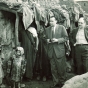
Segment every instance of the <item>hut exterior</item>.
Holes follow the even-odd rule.
[[[74,4],[74,0],[58,0],[60,1],[60,5],[66,5],[68,7],[72,7]]]
[[[88,13],[88,0],[78,0],[77,3],[79,3],[84,11],[87,13]]]

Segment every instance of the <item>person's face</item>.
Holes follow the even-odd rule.
[[[56,17],[52,17],[51,19],[50,17],[50,26],[55,26],[57,22],[58,21],[54,18]]]
[[[17,56],[20,56],[21,54],[21,53],[18,49],[16,52]]]
[[[80,18],[78,22],[78,27],[80,28],[84,28],[86,24],[83,18]]]

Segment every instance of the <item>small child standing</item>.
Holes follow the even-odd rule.
[[[9,76],[8,79],[9,77],[12,83],[11,88],[21,88],[21,84],[20,84],[22,80],[23,76],[25,72],[26,64],[26,62],[24,58],[24,49],[21,47],[17,47],[16,52],[12,57],[7,63],[7,76]]]

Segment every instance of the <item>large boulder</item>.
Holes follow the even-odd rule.
[[[75,76],[65,82],[64,86],[61,88],[88,88],[88,71],[87,73],[80,75]]]

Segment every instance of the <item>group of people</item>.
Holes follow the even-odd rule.
[[[86,21],[84,17],[79,18],[78,23],[78,28],[77,26],[75,30],[74,28],[68,36],[68,34],[65,27],[62,25],[58,24],[57,19],[54,15],[52,16],[50,16],[49,23],[49,27],[45,28],[42,38],[45,43],[45,46],[43,47],[44,51],[43,50],[42,54],[42,58],[45,57],[50,64],[52,78],[53,80],[53,85],[49,88],[53,88],[57,86],[59,87],[57,88],[61,88],[63,86],[67,76],[66,75],[66,43],[69,39],[69,43],[71,47],[71,51],[72,57],[74,63],[75,73],[78,75],[82,74],[88,71],[88,35],[88,26],[86,26]],[[35,74],[38,65],[45,63],[46,65],[46,62],[44,62],[43,63],[44,59],[41,64],[39,61],[39,63],[40,64],[36,65],[36,58],[38,59],[37,53],[38,49],[39,41],[37,32],[35,28],[31,27],[30,27],[25,31],[26,30],[22,30],[20,31],[21,35],[21,37],[20,41],[22,42],[21,46],[23,47],[17,47],[12,53],[12,54],[11,58],[7,61],[7,65],[6,78],[7,80],[8,78],[11,83],[11,88],[21,88],[21,84],[23,77],[24,76],[25,76],[27,80],[32,80],[34,73],[33,75],[33,70]],[[1,56],[0,58],[0,84],[2,84],[2,81],[4,77],[3,74],[3,70],[2,66],[3,62],[2,63],[3,58]],[[46,69],[50,67],[46,66],[47,67]],[[45,56],[43,56],[43,55],[47,55]],[[39,66],[41,67],[43,65]],[[42,45],[44,45],[43,43]]]
[[[51,72],[53,80],[53,86],[50,87],[53,88],[56,86],[60,86],[58,87],[61,88],[66,80],[66,51],[65,42],[67,42],[69,40],[71,48],[71,52],[73,61],[75,68],[74,66],[75,72],[75,74],[80,75],[86,73],[88,70],[88,61],[87,63],[88,59],[88,26],[86,25],[86,21],[85,17],[83,17],[79,18],[78,23],[78,27],[77,27],[68,35],[66,30],[64,26],[57,24],[57,18],[56,20],[55,16],[51,16],[50,19],[50,26],[45,30],[46,32],[46,41],[48,45],[48,52],[47,52],[49,60],[50,60],[51,70]]]

